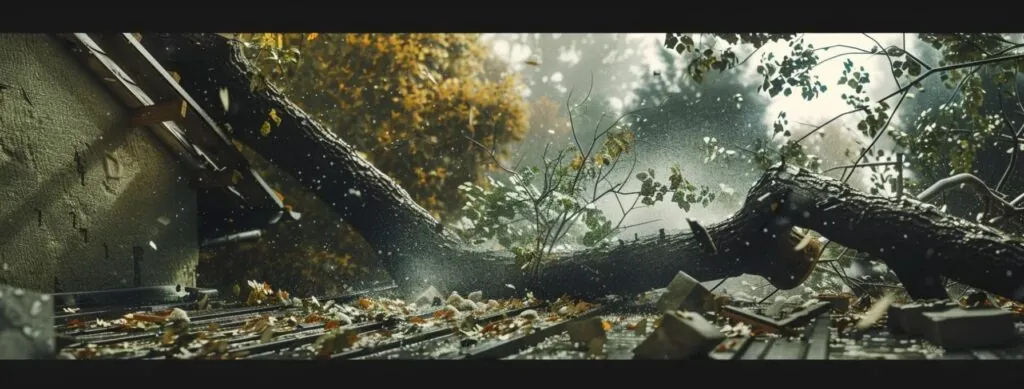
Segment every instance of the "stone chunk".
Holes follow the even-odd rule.
[[[635,359],[686,359],[705,356],[715,348],[725,337],[717,327],[698,314],[690,312],[673,311],[665,313],[661,321],[661,325],[633,351]]]
[[[1001,309],[993,308],[969,309],[955,308],[941,312],[926,312],[921,314],[926,322],[923,334],[925,339],[948,350],[958,350],[991,347],[1006,345],[1013,342],[1016,338],[1016,329],[1014,323],[1014,315],[1010,312]]]
[[[430,286],[422,293],[413,300],[416,305],[432,305],[435,300],[439,299],[443,300],[444,296],[433,286]]]
[[[0,360],[7,359],[50,359],[55,358],[54,303],[51,296],[5,285],[0,285]]]
[[[673,279],[667,287],[665,292],[660,298],[656,304],[656,308],[661,312],[680,310],[699,312],[713,311],[716,310],[716,305],[714,295],[698,281],[687,274],[683,272],[679,272]]]
[[[602,319],[599,317],[591,317],[593,318],[584,319],[571,322],[566,325],[566,329],[571,341],[585,344],[589,344],[590,340],[606,337],[606,333],[604,328]]]
[[[946,300],[940,301],[930,301],[899,305],[894,304],[890,306],[888,313],[887,323],[891,332],[896,333],[904,333],[919,336],[923,335],[924,331],[928,324],[923,315],[924,313],[945,311],[960,307],[954,302]]]

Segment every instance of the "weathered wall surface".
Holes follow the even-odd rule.
[[[0,34],[0,283],[51,293],[57,287],[69,291],[134,287],[136,258],[140,258],[138,275],[142,285],[179,284],[183,286],[194,285],[197,260],[196,193],[187,186],[186,169],[167,152],[148,129],[130,129],[125,126],[126,111],[98,80],[54,37],[38,34]]]

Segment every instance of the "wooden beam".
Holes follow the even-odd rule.
[[[177,122],[185,118],[187,113],[187,107],[185,101],[179,99],[175,99],[133,109],[129,119],[129,125],[133,127],[138,127],[156,125],[165,122]]]

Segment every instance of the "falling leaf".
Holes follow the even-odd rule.
[[[602,323],[602,327],[606,332],[612,330],[612,325],[609,321],[605,320],[602,320],[601,325]]]
[[[584,158],[582,154],[581,153],[577,153],[573,160],[571,161],[570,166],[573,170],[578,170],[583,167],[584,162]]]
[[[422,324],[426,322],[427,321],[423,318],[419,316],[413,316],[408,319],[408,322],[418,324]]]
[[[371,300],[367,298],[360,298],[358,301],[359,306],[363,309],[366,310],[370,309],[374,304],[373,304],[372,300]]]
[[[229,97],[229,92],[227,88],[221,88],[219,91],[219,95],[222,106],[225,112],[228,112],[230,106]]]
[[[157,246],[154,241],[149,241],[149,245],[153,250],[157,250]]]
[[[161,216],[162,217],[158,217],[157,221],[161,224],[165,226],[169,225],[171,221],[169,218]]]
[[[269,117],[271,121],[273,121],[274,125],[278,126],[280,125],[282,120],[279,116],[275,109],[271,109],[269,113]]]
[[[887,293],[870,307],[860,319],[856,326],[857,329],[865,329],[871,326],[875,323],[886,313],[888,308],[894,302],[894,297],[891,293]]]
[[[307,41],[311,41],[315,40],[318,36],[320,34],[316,33],[309,33],[306,38]]]
[[[270,134],[271,130],[271,125],[268,121],[264,121],[262,125],[261,126],[259,131],[262,136],[267,136]]]

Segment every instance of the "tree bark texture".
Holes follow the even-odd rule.
[[[454,234],[445,230],[396,183],[356,154],[354,149],[279,93],[272,85],[253,87],[257,74],[236,45],[215,34],[144,34],[142,44],[167,68],[180,74],[182,87],[217,121],[232,130],[230,134],[294,177],[332,207],[377,250],[383,266],[409,293],[428,285],[467,292],[479,289],[495,297],[528,290],[550,297],[566,294],[584,298],[641,292],[666,285],[679,270],[706,281],[745,274],[761,275],[780,288],[793,288],[808,276],[816,256],[794,252],[790,233],[793,226],[807,227],[845,246],[871,254],[889,263],[911,293],[922,296],[934,294],[941,276],[1018,300],[1024,299],[1024,244],[1021,240],[942,213],[912,200],[897,200],[861,193],[829,178],[781,165],[768,170],[748,194],[743,208],[728,220],[707,228],[718,249],[714,253],[688,232],[647,238],[603,248],[558,254],[536,276],[524,273],[508,254],[481,251],[464,246]],[[281,120],[266,136],[259,131],[273,109]],[[225,88],[231,105],[225,110],[218,95]]]

